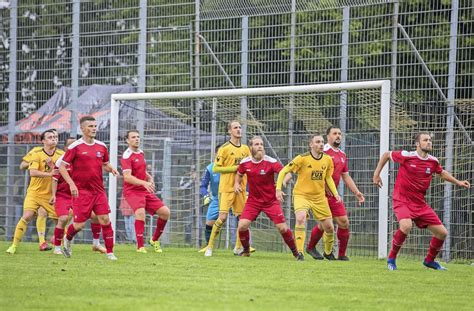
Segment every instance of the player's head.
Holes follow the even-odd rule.
[[[327,129],[326,133],[327,139],[328,144],[335,148],[337,148],[340,146],[342,137],[342,132],[340,128],[336,126],[331,126]]]
[[[236,120],[233,120],[228,123],[228,132],[232,139],[233,138],[239,138],[239,140],[242,136],[242,128],[240,122]]]
[[[249,142],[249,147],[253,158],[258,159],[258,160],[262,159],[265,154],[265,152],[263,140],[260,136],[254,136]]]
[[[421,132],[420,132],[415,135],[415,143],[417,150],[420,150],[424,152],[428,153],[432,151],[432,140],[431,136],[429,132],[423,132],[425,131]]]
[[[132,129],[133,130],[128,130],[125,136],[125,139],[127,143],[130,148],[135,149],[139,148],[141,140],[140,139],[140,135],[138,130]]]
[[[324,141],[323,137],[320,133],[316,133],[312,135],[311,134],[309,141],[309,146],[312,152],[317,154],[323,152],[324,145]]]
[[[80,127],[84,137],[91,138],[95,138],[96,136],[97,128],[97,124],[96,119],[92,116],[85,116],[80,119]]]
[[[64,151],[67,151],[69,146],[75,141],[76,141],[76,139],[72,137],[69,137],[65,140],[64,145]]]
[[[40,138],[42,142],[45,147],[53,147],[57,146],[58,142],[57,135],[54,131],[48,129],[48,130],[45,131],[41,133]]]
[[[52,131],[55,135],[58,140],[58,134],[59,136],[57,129],[53,128],[49,129],[48,130],[48,131]]]

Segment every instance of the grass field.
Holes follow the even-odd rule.
[[[474,267],[466,264],[448,264],[449,271],[436,271],[423,269],[420,261],[398,259],[399,271],[387,271],[385,261],[363,258],[351,258],[350,262],[315,261],[308,255],[305,262],[296,262],[290,254],[256,252],[249,258],[236,257],[228,250],[217,250],[213,258],[205,258],[194,249],[166,248],[162,254],[151,253],[138,255],[131,245],[118,245],[115,252],[119,258],[117,262],[108,261],[105,256],[91,252],[89,245],[74,245],[72,258],[68,259],[51,253],[42,253],[37,250],[37,243],[22,243],[14,256],[3,253],[9,245],[5,242],[0,242],[1,254],[0,310],[21,310],[32,309],[41,310],[197,310],[458,310],[474,310]]]

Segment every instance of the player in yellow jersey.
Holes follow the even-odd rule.
[[[40,207],[38,210],[37,215],[36,226],[38,235],[39,249],[41,251],[45,251],[52,250],[45,239],[47,219],[48,214],[44,208]],[[28,169],[30,163],[33,155],[37,152],[41,152],[44,146],[36,146],[31,149],[22,159],[20,166],[20,170],[24,170]],[[58,138],[58,133],[56,129],[49,129],[55,133],[56,138]]]
[[[54,164],[64,152],[56,148],[58,141],[56,133],[50,129],[41,134],[41,140],[43,143],[43,149],[34,153],[31,158],[29,164],[29,170],[31,178],[30,182],[24,202],[24,212],[17,225],[15,230],[13,244],[7,249],[6,253],[14,254],[18,245],[26,231],[29,222],[42,206],[47,212],[50,218],[57,219],[54,207],[49,202],[51,197],[52,181],[52,177],[54,173]]]
[[[240,122],[234,120],[228,123],[228,131],[230,135],[230,140],[221,146],[219,149],[214,162],[213,173],[220,173],[220,178],[218,194],[219,206],[219,215],[213,226],[210,238],[204,255],[208,257],[212,256],[215,238],[217,237],[228,216],[229,210],[231,208],[235,216],[240,216],[243,210],[245,204],[246,196],[245,192],[237,193],[234,192],[234,183],[238,165],[242,159],[250,156],[250,151],[248,146],[241,143],[242,129]],[[242,248],[240,239],[237,235],[235,249],[238,250]],[[241,188],[246,190],[246,179],[242,180]]]
[[[295,234],[296,245],[299,253],[303,255],[306,232],[306,218],[310,209],[314,218],[321,222],[323,229],[327,236],[327,240],[324,247],[324,253],[327,259],[332,255],[332,249],[334,241],[334,228],[332,220],[332,216],[326,196],[326,186],[338,202],[340,199],[335,184],[332,178],[332,174],[334,169],[331,157],[323,153],[324,140],[321,134],[314,134],[310,139],[309,143],[310,151],[296,157],[280,171],[277,182],[276,191],[276,196],[280,203],[284,201],[284,194],[282,187],[286,174],[291,173],[297,174],[297,180],[293,192],[293,201],[296,219]],[[305,256],[300,256],[301,261]]]

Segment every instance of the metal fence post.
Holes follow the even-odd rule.
[[[73,10],[72,37],[72,41],[71,80],[71,86],[72,90],[71,99],[71,126],[70,135],[75,138],[77,135],[78,121],[78,117],[77,113],[78,109],[77,105],[79,88],[79,77],[80,55],[80,1],[73,1]]]
[[[248,88],[248,46],[249,48],[248,41],[248,34],[249,36],[248,29],[248,16],[242,16],[242,28],[241,37],[242,43],[241,50],[242,48],[241,55],[241,88]],[[242,131],[244,134],[242,137],[242,144],[247,142],[246,136],[247,138],[247,112],[248,108],[247,103],[247,96],[243,96],[241,99],[241,109]]]

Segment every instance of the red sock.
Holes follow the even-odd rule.
[[[76,231],[73,225],[74,224],[70,224],[67,229],[66,237],[70,242],[73,238],[80,230],[78,231]]]
[[[289,228],[285,233],[282,234],[282,236],[285,242],[288,246],[292,252],[294,256],[297,256],[298,254],[297,248],[296,246],[292,232]]]
[[[394,235],[393,238],[392,243],[392,247],[388,257],[390,259],[396,259],[396,257],[407,236],[407,235],[403,233],[399,228]]]
[[[444,240],[441,240],[433,236],[430,242],[430,244],[428,252],[426,258],[424,260],[429,262],[434,261],[435,258],[441,249],[444,243]]]
[[[315,248],[316,244],[319,242],[323,235],[324,231],[322,229],[321,230],[317,224],[312,230],[311,235],[310,241],[308,242],[307,249],[311,249]]]
[[[98,223],[92,223],[92,221],[90,225],[92,234],[93,235],[93,239],[100,239],[101,227],[102,226]]]
[[[113,253],[114,242],[113,239],[113,231],[111,223],[110,222],[106,225],[101,225],[102,231],[102,233],[106,249],[107,253]]]
[[[54,234],[54,245],[57,246],[61,246],[61,243],[63,239],[64,235],[64,230],[63,228],[59,228],[55,227]]]
[[[156,228],[153,235],[153,241],[157,241],[160,237],[163,232],[167,222],[168,221],[160,218],[158,218]]]
[[[239,229],[239,235],[241,243],[244,249],[244,251],[249,251],[250,245],[250,234],[248,229],[244,231],[240,231]]]
[[[137,245],[137,249],[144,247],[144,237],[145,221],[135,219],[135,229]]]
[[[346,255],[346,252],[350,234],[349,229],[346,229],[338,228],[337,232],[338,246],[338,257],[341,257]]]

